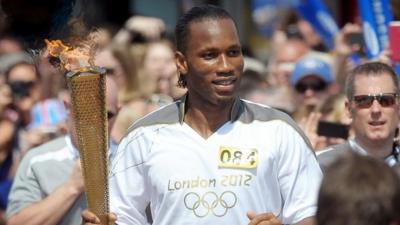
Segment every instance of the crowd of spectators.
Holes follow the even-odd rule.
[[[317,155],[331,145],[343,143],[354,137],[352,119],[346,114],[345,105],[346,98],[344,90],[347,74],[357,66],[367,61],[364,47],[348,41],[351,34],[361,32],[360,24],[345,24],[335,39],[335,46],[333,50],[327,50],[308,22],[298,17],[289,24],[285,24],[276,29],[271,41],[270,58],[266,62],[255,58],[252,54],[245,55],[245,65],[240,92],[242,98],[276,108],[289,114],[301,127],[310,141]],[[29,150],[55,138],[66,134],[68,129],[66,123],[67,113],[62,102],[68,97],[64,74],[50,63],[45,54],[31,54],[17,38],[4,34],[0,38],[0,211],[3,215],[7,207],[7,198],[15,173],[20,161]],[[178,75],[176,66],[173,41],[165,36],[165,23],[159,18],[139,16],[133,16],[127,20],[123,27],[114,32],[106,27],[97,28],[95,32],[100,33],[101,39],[95,39],[100,43],[96,55],[95,65],[105,68],[108,76],[114,79],[118,87],[118,98],[120,110],[109,136],[118,143],[132,123],[156,109],[174,101],[185,94],[185,89],[178,87]],[[319,133],[320,120],[342,125],[347,133],[345,137],[325,136]],[[376,60],[390,65],[390,49],[385,49]],[[5,225],[4,214],[2,220]]]

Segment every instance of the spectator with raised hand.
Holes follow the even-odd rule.
[[[358,24],[348,23],[339,31],[335,38],[335,43],[333,51],[333,55],[334,57],[332,70],[337,83],[342,90],[344,87],[347,74],[356,66],[367,61],[365,53],[365,48],[361,28]]]
[[[344,143],[348,138],[353,136],[353,132],[349,125],[350,124],[350,120],[345,113],[344,107],[345,97],[343,94],[335,94],[337,95],[332,95],[326,98],[318,105],[316,107],[315,111],[310,113],[308,117],[304,117],[299,121],[299,125],[303,130],[309,139],[316,152],[326,149],[328,146],[338,144]]]
[[[29,129],[29,126],[33,120],[32,115],[32,110],[35,104],[40,101],[41,97],[40,86],[41,88],[41,78],[32,57],[30,55],[21,52],[10,55],[8,55],[9,62],[5,73],[6,81],[11,89],[12,97],[12,107],[17,114],[16,125],[17,131],[17,148],[23,153],[32,147],[42,143],[45,139],[45,134],[37,130]]]

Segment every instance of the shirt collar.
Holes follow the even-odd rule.
[[[394,166],[398,161],[398,156],[400,152],[400,150],[398,146],[395,146],[392,151],[392,153],[388,156],[384,158],[385,163],[390,166]],[[352,150],[362,155],[369,155],[367,151],[358,144],[355,140],[356,139],[350,139],[349,142],[350,145]]]
[[[243,111],[243,103],[240,99],[239,97],[235,97],[235,98],[231,112],[230,117],[230,121],[233,122],[238,119],[240,115]],[[180,124],[183,124],[184,120],[185,110],[185,106],[187,99],[187,94],[185,94],[185,95],[181,97],[178,104],[179,110],[179,120]]]
[[[79,157],[79,153],[78,149],[74,146],[71,140],[71,139],[70,135],[66,135],[65,138],[66,144],[68,148],[68,149],[73,156],[74,160],[75,159]]]

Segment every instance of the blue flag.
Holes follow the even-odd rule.
[[[266,36],[270,36],[273,32],[275,28],[275,25],[278,21],[279,17],[278,12],[282,9],[290,8],[297,4],[299,0],[252,0],[252,17],[259,31]]]
[[[365,41],[366,45],[367,55],[370,59],[378,56],[381,51],[387,46],[388,42],[388,25],[392,20],[392,15],[389,4],[389,0],[358,0],[358,6],[362,21],[362,27]]]
[[[339,31],[338,27],[335,21],[323,3],[319,0],[301,0],[295,7],[298,14],[299,14],[312,25],[313,29],[318,33],[321,39],[326,46],[331,49],[334,47],[334,40],[335,36]]]

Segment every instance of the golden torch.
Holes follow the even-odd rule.
[[[71,97],[73,122],[76,130],[78,146],[82,168],[84,181],[86,198],[88,209],[99,217],[102,225],[109,225],[108,215],[109,211],[108,190],[108,144],[107,121],[106,102],[105,92],[106,88],[105,79],[105,69],[97,67],[91,65],[91,58],[88,50],[77,48],[73,49],[64,45],[59,41],[52,41],[50,42],[46,40],[47,45],[47,49],[50,55],[59,58],[62,65],[68,71],[66,78]]]

